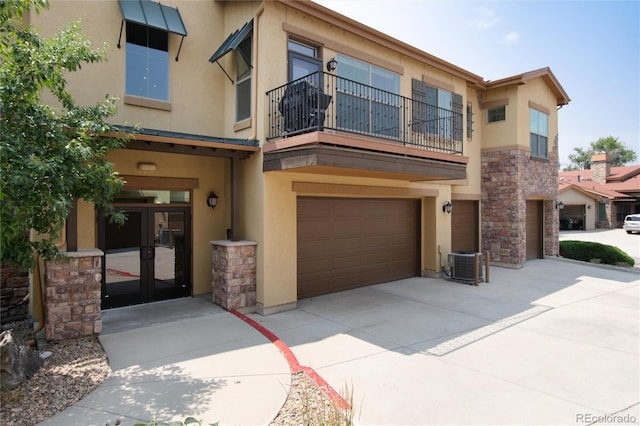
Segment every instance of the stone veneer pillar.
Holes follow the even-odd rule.
[[[102,331],[101,308],[102,251],[97,249],[91,249],[62,253],[67,257],[45,262],[46,277],[45,282],[45,338],[50,341],[60,341],[96,335]]]
[[[482,236],[483,244],[482,251],[488,251],[493,264],[502,266],[521,267],[526,261],[526,200],[543,200],[544,212],[543,219],[543,253],[548,256],[558,256],[559,212],[555,207],[558,191],[557,135],[549,149],[549,160],[531,158],[529,151],[522,149],[491,150],[483,151],[481,163],[482,185]]]
[[[213,299],[216,304],[228,310],[234,310],[253,311],[256,304],[256,252],[257,242],[247,241],[216,240],[210,242],[212,246],[212,283]]]
[[[19,321],[27,319],[28,309],[28,304],[24,302],[24,298],[28,294],[29,286],[29,273],[21,271],[17,268],[10,265],[9,261],[2,261],[0,269],[0,322],[5,323],[15,321]]]

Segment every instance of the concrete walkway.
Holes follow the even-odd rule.
[[[249,317],[277,336],[291,350],[301,365],[310,366],[335,389],[352,389],[356,424],[369,425],[527,425],[638,424],[640,420],[640,284],[636,273],[575,262],[547,259],[527,262],[523,269],[490,268],[490,281],[477,287],[440,279],[414,278],[299,301],[299,309],[263,317],[253,313]],[[162,420],[180,420],[189,415],[223,425],[268,425],[286,399],[290,378],[288,363],[275,345],[245,322],[200,297],[105,311],[102,340],[114,372],[92,395],[42,425],[101,425],[120,416],[125,426],[157,416]]]
[[[154,416],[161,422],[182,421],[190,415],[206,424],[218,422],[222,425],[267,425],[277,414],[287,398],[291,377],[288,363],[277,348],[265,337],[248,324],[204,298],[196,297],[103,311],[103,333],[100,340],[108,355],[112,373],[93,393],[65,411],[40,424],[44,426],[97,425],[114,424],[118,418],[123,426],[150,422]]]

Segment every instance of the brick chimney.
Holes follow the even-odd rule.
[[[606,179],[610,174],[610,161],[608,153],[600,153],[592,156],[591,161],[591,181],[601,184],[606,184]]]

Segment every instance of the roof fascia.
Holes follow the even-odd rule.
[[[466,81],[472,85],[477,85],[481,86],[484,82],[483,78],[448,62],[383,33],[309,0],[265,0],[265,3],[280,3],[286,6],[329,23],[334,26],[347,31],[356,33],[382,46],[386,47],[403,55],[413,58],[429,65],[435,68],[453,75]]]
[[[515,85],[521,85],[535,78],[542,78],[552,91],[556,97],[558,106],[566,105],[570,102],[570,98],[548,66],[540,69],[531,71],[513,76],[490,82],[486,82],[486,89],[492,89]]]

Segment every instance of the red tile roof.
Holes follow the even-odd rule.
[[[587,169],[583,170],[563,171],[559,173],[559,193],[571,188],[577,189],[595,198],[604,197],[614,199],[635,198],[627,194],[640,192],[640,165],[629,166],[611,167],[609,176],[608,174],[605,184],[601,184],[591,181],[591,170]]]

